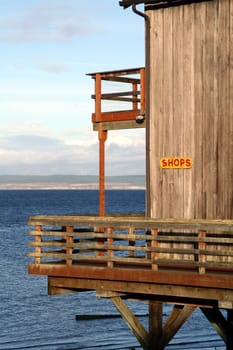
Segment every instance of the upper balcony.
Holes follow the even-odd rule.
[[[92,121],[94,126],[94,130],[98,130],[100,123],[102,128],[105,130],[126,129],[131,128],[145,127],[144,118],[145,120],[145,105],[146,101],[145,90],[145,67],[130,69],[104,72],[91,73],[87,74],[95,80],[95,94],[91,96],[95,101],[95,110],[92,116]],[[136,116],[141,116],[139,118],[136,123]]]

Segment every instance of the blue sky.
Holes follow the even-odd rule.
[[[0,23],[0,43],[1,47],[0,68],[0,174],[98,174],[98,142],[97,133],[92,131],[91,116],[93,105],[91,98],[94,86],[93,81],[86,73],[144,66],[144,20],[129,9],[125,10],[119,6],[118,0],[93,0],[89,1],[77,0],[10,0],[1,2]],[[106,171],[107,175],[134,174],[143,174],[145,170],[144,141],[144,129],[110,132],[106,147],[106,156],[107,160]]]

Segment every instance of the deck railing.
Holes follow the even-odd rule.
[[[91,96],[95,101],[95,111],[92,116],[93,123],[106,122],[114,122],[134,120],[136,115],[145,113],[145,68],[138,68],[114,71],[93,73],[87,74],[95,80],[95,93]]]
[[[82,216],[37,216],[29,218],[29,225],[36,226],[29,232],[34,239],[28,244],[35,249],[28,255],[34,258],[34,264],[62,264],[78,266],[85,263],[91,262],[92,266],[96,264],[110,268],[119,267],[117,268],[133,267],[139,269],[150,269],[154,270],[179,268],[198,272],[203,275],[209,271],[228,272],[233,272],[233,220],[224,221],[216,220],[207,221],[203,220],[156,220],[141,218]]]

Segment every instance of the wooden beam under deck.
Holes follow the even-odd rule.
[[[132,129],[145,128],[146,126],[146,121],[145,121],[142,123],[137,123],[136,120],[127,120],[125,121],[117,121],[105,122],[101,122],[101,123],[103,130],[115,130]],[[99,125],[99,123],[93,123],[93,129],[94,131],[98,131]]]
[[[227,345],[227,350],[233,349],[229,345],[232,340],[233,328],[232,323],[227,320],[220,311],[216,302],[212,301],[206,299],[207,293],[203,300],[189,296],[188,298],[178,297],[177,288],[172,287],[166,300],[166,295],[156,295],[157,292],[164,293],[165,289],[161,290],[158,284],[154,296],[153,293],[153,288],[147,286],[145,295],[140,294],[141,290],[136,283],[132,288],[133,284],[126,282],[117,284],[102,280],[96,280],[91,284],[89,279],[79,279],[75,278],[48,277],[50,294],[61,294],[75,292],[81,292],[99,288],[98,297],[109,297],[118,310],[128,326],[139,342],[144,350],[163,350],[196,309],[196,307],[200,307],[204,314],[217,332],[222,338]],[[140,301],[141,300],[149,302],[149,327],[148,331],[144,328],[138,319],[124,302],[124,299],[128,299]],[[163,323],[163,303],[172,303],[174,306],[167,320]],[[108,290],[109,288],[124,290],[125,293]],[[191,292],[197,295],[197,289],[193,289]],[[225,290],[227,299],[229,297],[229,293]],[[209,298],[211,296],[208,290]],[[228,310],[230,313],[232,310]]]
[[[48,264],[41,265],[29,264],[28,270],[30,274],[45,275],[49,276],[49,285],[50,287],[74,290],[88,290],[113,291],[122,293],[126,293],[132,297],[152,299],[157,298],[164,301],[177,303],[183,300],[191,304],[206,306],[218,306],[218,303],[227,301],[229,306],[233,304],[233,280],[228,277],[215,274],[206,276],[197,274],[183,273],[175,271],[171,272],[143,271],[135,271],[132,269],[116,269],[96,267],[80,266],[51,266]]]
[[[98,115],[96,114],[98,113],[92,114],[92,122],[95,123],[102,122],[100,123],[107,122],[127,121],[133,120],[134,122],[135,120],[137,115],[140,114],[140,110],[128,110],[124,111],[117,111],[103,112]]]

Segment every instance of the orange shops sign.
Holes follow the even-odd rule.
[[[164,169],[188,169],[192,167],[192,158],[188,157],[164,157],[160,159],[160,167]]]

